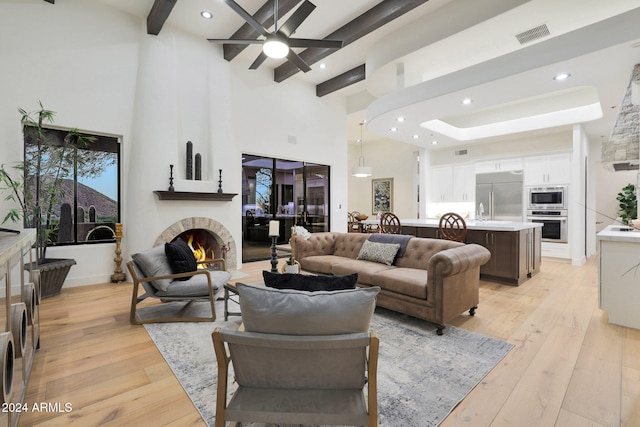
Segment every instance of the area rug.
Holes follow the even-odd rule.
[[[378,390],[379,426],[394,427],[402,425],[426,427],[439,425],[457,405],[491,370],[514,346],[506,342],[451,326],[446,327],[442,336],[437,335],[433,324],[377,307],[371,327],[380,337],[380,348],[378,370]],[[213,427],[215,419],[215,405],[217,378],[217,366],[210,333],[217,327],[237,329],[241,317],[230,317],[228,321],[223,320],[224,307],[221,302],[216,302],[218,321],[211,323],[169,323],[144,325],[149,334],[207,424]],[[200,310],[206,306],[193,309]]]

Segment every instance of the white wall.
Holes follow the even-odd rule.
[[[393,178],[393,211],[400,218],[416,218],[418,213],[416,190],[418,171],[417,152],[421,149],[416,146],[386,139],[380,139],[369,141],[365,141],[362,150],[365,160],[365,166],[372,166],[372,177],[359,178],[349,175],[348,180],[349,189],[348,210],[361,212],[372,217],[372,179]],[[360,155],[360,144],[349,143],[349,174],[352,167],[358,166],[358,162]]]
[[[122,221],[124,225],[123,256],[125,260],[133,253],[151,246],[161,231],[186,215],[211,217],[224,224],[241,246],[241,198],[237,195],[232,202],[213,202],[209,203],[158,201],[152,191],[168,188],[169,164],[174,164],[174,177],[184,177],[185,144],[190,139],[194,144],[194,151],[203,154],[203,179],[211,183],[211,191],[217,190],[218,168],[223,170],[223,191],[230,193],[241,193],[241,153],[246,152],[322,163],[331,165],[333,219],[332,230],[345,226],[346,216],[336,215],[337,205],[346,203],[346,107],[337,97],[330,100],[316,98],[313,87],[292,79],[276,85],[266,70],[254,72],[223,60],[219,48],[202,39],[165,26],[159,36],[147,35],[144,20],[111,9],[97,2],[66,0],[53,6],[44,2],[0,3],[0,62],[2,69],[0,84],[0,139],[3,143],[0,164],[22,161],[22,139],[17,107],[36,111],[40,99],[45,107],[57,112],[56,125],[119,136],[122,142]],[[105,282],[113,272],[114,244],[97,244],[77,247],[49,248],[49,255],[74,256],[78,264],[72,268],[65,286]],[[6,202],[1,201],[0,214],[6,212]],[[288,144],[289,135],[294,136],[297,144]],[[176,180],[176,190],[187,184]],[[238,247],[238,266],[242,260]]]

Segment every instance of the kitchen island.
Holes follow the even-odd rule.
[[[465,242],[479,244],[487,248],[491,253],[491,258],[489,262],[481,267],[480,273],[483,279],[496,280],[516,285],[520,285],[539,271],[541,260],[541,244],[542,224],[505,221],[481,220],[465,219],[468,231]],[[439,219],[401,219],[403,234],[410,234],[418,237],[439,238]]]
[[[617,225],[610,225],[597,234],[599,270],[599,307],[608,313],[610,323],[633,328],[640,329],[640,311],[638,307],[640,302],[640,231],[629,227]]]

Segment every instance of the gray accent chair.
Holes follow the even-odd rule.
[[[237,288],[239,294],[244,327],[239,330],[217,328],[211,335],[218,365],[218,378],[215,427],[224,427],[227,421],[283,424],[377,426],[377,371],[379,339],[369,328],[379,288],[308,292],[252,286],[238,283]],[[227,403],[230,364],[232,366],[238,388]]]
[[[215,322],[216,316],[214,304],[217,296],[231,276],[226,270],[226,264],[224,259],[207,260],[207,268],[189,272],[173,274],[161,245],[152,249],[133,255],[132,260],[127,263],[127,267],[132,278],[133,286],[130,314],[130,324],[136,324],[173,322]],[[159,300],[163,302],[182,301],[187,302],[177,312],[171,315],[140,316],[137,312],[138,304],[149,298]],[[205,301],[209,303],[212,315],[203,317],[186,315],[184,314],[190,305],[197,301]],[[140,295],[140,287],[145,291]]]

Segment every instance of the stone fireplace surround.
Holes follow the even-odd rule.
[[[174,223],[161,232],[154,243],[154,247],[160,244],[172,241],[177,236],[186,231],[194,229],[203,229],[209,231],[214,237],[220,247],[226,244],[228,248],[227,257],[226,255],[227,270],[232,271],[237,269],[237,253],[236,248],[237,246],[233,237],[227,228],[219,222],[213,219],[204,217],[191,217],[182,219]]]

